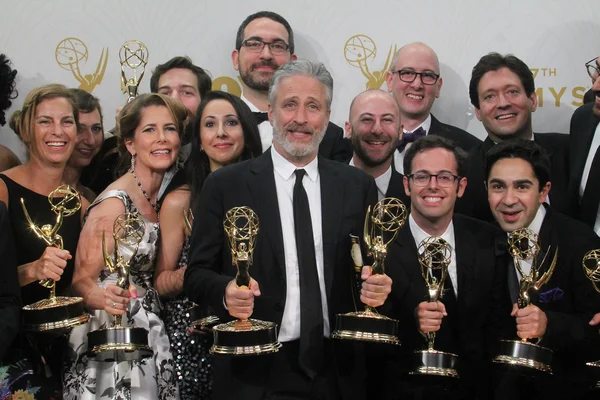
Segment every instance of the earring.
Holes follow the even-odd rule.
[[[135,159],[136,155],[134,153],[131,157],[131,165],[130,170],[133,171],[134,171]]]

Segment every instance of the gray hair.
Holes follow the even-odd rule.
[[[275,99],[279,83],[284,78],[294,76],[304,76],[313,78],[320,82],[325,87],[326,93],[326,106],[329,111],[331,108],[333,93],[333,78],[322,62],[314,62],[306,60],[296,60],[287,63],[275,72],[269,90],[269,100],[272,105],[275,104]]]

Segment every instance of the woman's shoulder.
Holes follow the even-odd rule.
[[[172,191],[167,194],[162,203],[161,210],[163,212],[166,210],[175,208],[179,209],[184,208],[184,209],[189,207],[190,192],[188,186],[184,185]]]

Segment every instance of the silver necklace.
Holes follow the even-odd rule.
[[[146,199],[150,204],[155,211],[158,217],[159,213],[160,207],[157,203],[153,202],[147,193],[143,188],[141,183],[135,174],[133,168],[130,168],[129,171],[132,175],[141,192]]]

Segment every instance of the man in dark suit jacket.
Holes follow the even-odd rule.
[[[0,202],[0,258],[2,261],[2,271],[0,274],[0,316],[0,336],[2,339],[0,342],[0,362],[19,331],[20,327],[21,293],[17,275],[17,266],[15,248],[13,235],[5,202]]]
[[[221,319],[253,317],[280,325],[279,338],[283,345],[278,353],[256,357],[215,357],[213,363],[213,399],[307,398],[364,399],[364,358],[357,343],[341,341],[333,343],[327,337],[332,330],[336,313],[354,311],[351,277],[353,273],[349,234],[361,234],[366,209],[376,201],[376,189],[372,178],[358,169],[317,156],[317,149],[329,118],[333,80],[322,64],[299,60],[285,65],[275,73],[271,90],[269,116],[274,128],[273,147],[258,158],[218,170],[206,180],[195,216],[189,264],[184,281],[185,293],[195,302],[210,304]],[[225,211],[237,206],[249,206],[259,217],[259,231],[250,271],[252,278],[248,291],[237,287],[233,278],[236,273],[223,229]],[[383,275],[372,276],[365,268],[361,301],[374,306],[382,306],[391,288],[391,279]],[[302,200],[302,192],[310,214],[303,219],[296,200]],[[320,353],[312,353],[317,347],[322,349]]]
[[[491,225],[453,212],[455,200],[463,194],[467,181],[463,176],[467,161],[467,154],[448,140],[433,135],[416,141],[406,153],[404,186],[412,201],[408,220],[389,250],[386,271],[395,283],[389,298],[393,316],[400,320],[400,336],[403,346],[388,361],[385,398],[394,399],[464,398],[471,399],[485,395],[489,386],[488,377],[491,349],[498,341],[502,317],[508,318],[510,307],[503,299],[506,293],[505,258],[502,231]],[[443,238],[452,247],[452,257],[449,266],[443,298],[436,302],[428,302],[428,289],[422,275],[417,249],[420,242],[430,236]],[[426,349],[426,332],[436,332],[435,349],[459,355],[459,382],[437,382],[435,377],[430,376],[416,382],[404,375],[416,367],[410,363],[412,352]]]
[[[567,135],[555,133],[532,133],[532,113],[537,109],[537,100],[533,76],[529,68],[523,61],[512,55],[503,56],[497,53],[491,53],[482,57],[473,69],[469,90],[471,102],[475,108],[476,116],[483,124],[488,134],[484,142],[477,145],[469,153],[471,162],[467,176],[469,184],[463,197],[457,203],[457,212],[490,222],[494,221],[487,200],[484,171],[485,155],[495,144],[507,140],[520,139],[533,140],[545,149],[550,156],[553,182],[549,200],[555,210],[567,213],[572,212],[567,189],[569,178],[569,140]]]
[[[585,386],[581,383],[585,361],[598,356],[598,349],[590,345],[598,334],[589,324],[590,319],[600,307],[600,296],[586,277],[582,265],[582,259],[588,250],[600,248],[600,239],[582,223],[556,212],[543,201],[551,188],[550,177],[550,160],[543,148],[532,141],[516,140],[500,143],[488,152],[486,162],[486,172],[489,203],[495,218],[505,233],[527,227],[537,235],[540,251],[535,259],[519,263],[526,274],[530,265],[537,266],[542,273],[548,269],[553,257],[557,255],[555,267],[549,281],[540,287],[538,291],[529,293],[533,300],[527,307],[520,309],[514,304],[512,313],[519,338],[540,339],[539,344],[553,351],[553,375],[533,381],[509,375],[501,383],[499,391],[501,398],[577,398],[585,392]],[[508,285],[511,302],[516,303],[519,293],[520,272],[512,262],[508,268]]]
[[[478,138],[457,127],[442,123],[431,114],[431,109],[436,99],[440,96],[443,80],[440,74],[439,61],[436,54],[430,47],[423,43],[412,43],[404,46],[396,53],[386,77],[387,89],[391,92],[398,103],[400,109],[404,132],[402,139],[394,156],[395,169],[402,174],[404,152],[414,140],[424,135],[435,134],[451,140],[466,151],[481,142]]]
[[[597,184],[600,178],[600,154],[598,150],[600,142],[600,134],[598,130],[600,119],[600,67],[597,59],[595,63],[588,63],[588,71],[594,82],[591,90],[595,96],[594,101],[583,105],[576,110],[571,120],[569,140],[570,140],[570,151],[572,163],[569,192],[572,197],[572,201],[577,205],[577,218],[592,227],[596,233],[600,234],[600,219],[598,215],[600,200]],[[591,181],[594,185],[587,185]]]
[[[375,180],[379,201],[385,197],[394,197],[400,199],[408,208],[411,199],[404,193],[403,175],[397,172],[393,165],[393,155],[400,139],[402,126],[400,116],[400,112],[396,101],[391,95],[379,89],[370,89],[361,93],[354,98],[350,106],[349,121],[345,123],[346,139],[352,143],[353,157],[349,160],[349,164],[358,168],[372,176]]]

